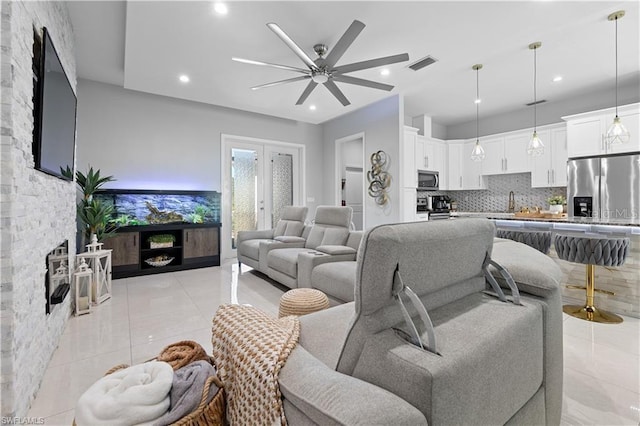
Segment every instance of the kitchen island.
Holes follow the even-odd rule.
[[[628,237],[630,241],[630,248],[624,265],[618,268],[596,267],[596,288],[612,291],[616,294],[612,296],[601,293],[596,293],[596,305],[603,309],[624,315],[640,318],[640,218],[620,219],[573,217],[554,219],[516,217],[514,213],[494,212],[454,212],[451,216],[455,218],[476,217],[483,217],[494,221],[498,229],[538,231],[550,231],[554,234],[601,234],[621,237]],[[585,294],[584,290],[566,288],[565,284],[580,285],[585,285],[585,265],[568,262],[559,259],[552,244],[549,256],[553,258],[565,273],[566,278],[562,288],[563,299],[565,303],[576,304],[583,304],[585,300]]]

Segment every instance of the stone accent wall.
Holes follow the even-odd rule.
[[[69,253],[75,253],[75,200],[76,192],[75,183],[61,180],[35,170],[32,152],[33,108],[32,57],[34,28],[41,32],[43,25],[48,28],[71,84],[76,88],[76,77],[73,34],[65,2],[2,1],[0,8],[1,20],[0,39],[1,105],[0,154],[0,215],[1,231],[0,254],[0,344],[0,416],[25,416],[38,389],[50,358],[57,345],[71,311],[71,296],[67,296],[63,304],[55,306],[49,316],[45,312],[45,262],[47,253],[65,240],[69,240]]]

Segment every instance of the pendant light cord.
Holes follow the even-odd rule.
[[[476,69],[476,141],[478,144],[479,138],[479,99],[480,101],[479,92],[479,69],[480,68]]]
[[[537,47],[536,47],[532,50],[534,50],[534,132],[536,132],[537,120],[537,66]]]
[[[616,17],[615,20],[615,60],[616,68],[615,66],[616,71],[615,80],[615,93],[616,117],[618,117],[618,17]]]

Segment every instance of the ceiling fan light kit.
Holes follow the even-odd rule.
[[[616,66],[615,71],[616,76],[615,83],[615,117],[605,136],[606,144],[615,145],[626,143],[630,140],[630,133],[621,121],[618,115],[618,35],[617,26],[618,20],[622,18],[625,14],[625,10],[621,10],[608,15],[608,21],[615,21],[615,62]]]
[[[481,161],[485,159],[485,152],[479,141],[479,106],[480,102],[479,87],[479,71],[484,66],[481,64],[476,64],[471,67],[476,73],[476,97],[474,101],[476,108],[476,142],[472,151],[471,155],[471,159],[477,162]]]
[[[305,80],[311,80],[295,104],[302,105],[318,84],[324,85],[335,98],[344,106],[348,106],[350,102],[334,82],[338,82],[372,88],[380,90],[391,91],[394,86],[373,81],[344,75],[353,72],[392,64],[409,60],[408,53],[399,54],[340,66],[336,64],[366,25],[355,19],[331,51],[325,44],[315,44],[313,48],[318,57],[313,61],[276,23],[268,23],[267,27],[273,31],[306,65],[307,69],[293,67],[234,57],[232,60],[253,65],[265,66],[297,72],[305,75],[252,87],[255,90]]]
[[[527,149],[527,153],[532,156],[540,156],[544,154],[544,145],[537,133],[537,63],[537,56],[536,51],[541,47],[542,43],[540,42],[535,42],[528,45],[529,49],[533,50],[534,54],[534,99],[533,103],[534,111],[534,128],[532,136],[529,141]]]

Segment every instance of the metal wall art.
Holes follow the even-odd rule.
[[[389,164],[388,157],[385,152],[380,150],[372,154],[370,158],[371,164],[371,170],[367,172],[367,177],[369,184],[368,193],[374,200],[377,205],[384,206],[388,203],[387,189],[389,188],[391,181],[391,176],[387,171]]]

